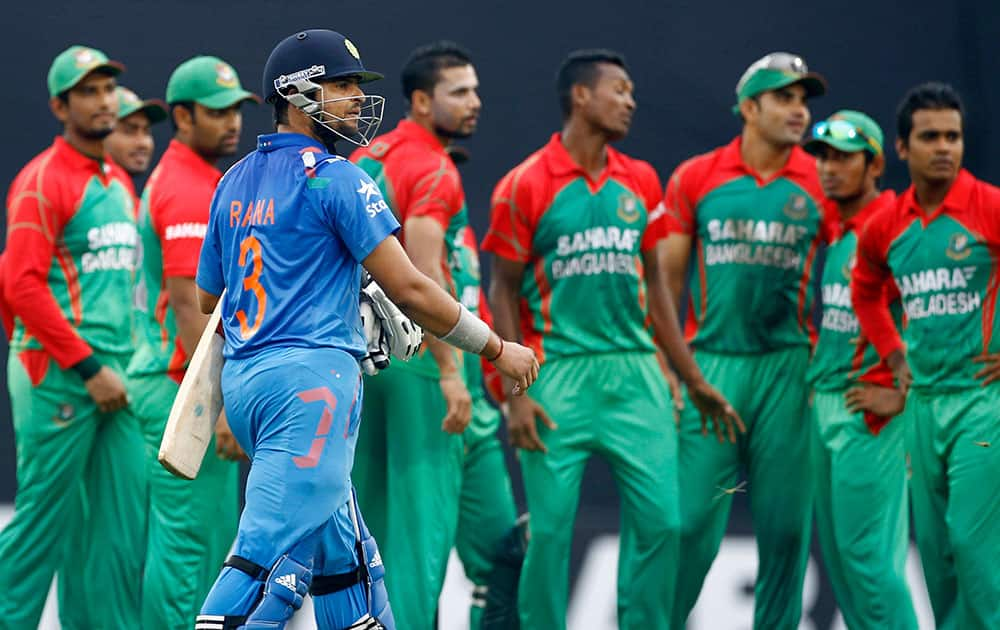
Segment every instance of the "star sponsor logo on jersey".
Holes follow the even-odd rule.
[[[356,192],[364,198],[366,212],[370,218],[373,218],[383,211],[388,209],[388,206],[374,182],[361,179],[359,188]],[[372,202],[372,196],[376,198]]]
[[[237,76],[234,70],[228,63],[221,62],[216,65],[216,82],[219,86],[227,88],[234,88],[238,86],[238,81]]]
[[[635,196],[628,193],[624,193],[619,196],[619,202],[617,211],[618,217],[627,223],[633,223],[640,218],[640,214]]]
[[[970,239],[967,234],[959,232],[954,234],[950,237],[948,246],[946,250],[946,255],[953,260],[963,260],[969,256],[972,252]]]
[[[794,220],[804,220],[808,215],[808,205],[807,198],[803,195],[796,194],[791,196],[783,208],[783,213],[788,217]]]
[[[344,42],[345,46],[348,51],[356,60],[360,61],[360,55],[358,50],[351,40],[345,38]]]

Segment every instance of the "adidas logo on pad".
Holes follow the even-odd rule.
[[[295,574],[287,574],[276,578],[275,582],[285,587],[294,592],[296,591],[296,579]]]

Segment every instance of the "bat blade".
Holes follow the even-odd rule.
[[[216,333],[221,315],[221,298],[199,341],[173,403],[158,453],[158,461],[172,474],[187,479],[194,479],[197,475],[214,432],[215,424],[222,409],[221,374],[224,361],[222,354],[224,339]]]

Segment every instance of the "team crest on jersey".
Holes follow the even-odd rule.
[[[380,141],[374,143],[368,147],[368,151],[374,158],[378,159],[385,155],[385,153],[390,149],[390,144],[384,141]]]
[[[617,213],[620,218],[627,223],[633,223],[639,219],[640,213],[634,195],[626,193],[619,196],[619,203]]]
[[[73,406],[64,402],[59,407],[56,414],[53,418],[53,422],[58,426],[67,426],[73,419],[75,415],[75,410]]]
[[[95,53],[92,49],[84,48],[75,53],[74,60],[77,68],[84,68],[89,66],[95,62],[97,58]]]
[[[344,42],[347,49],[350,54],[356,59],[360,61],[360,56],[359,52],[357,48],[350,40],[345,38]]]
[[[951,236],[945,255],[954,260],[962,260],[968,257],[971,253],[970,240],[967,234],[961,233],[956,233]]]
[[[221,86],[227,88],[237,88],[238,82],[236,74],[232,67],[225,63],[220,63],[216,65],[216,83]]]
[[[846,279],[849,281],[851,280],[852,272],[856,265],[857,259],[855,253],[851,253],[849,258],[841,270],[844,277]]]
[[[801,220],[806,218],[808,214],[808,205],[806,197],[802,195],[792,195],[784,207],[783,212],[786,216],[794,220]]]

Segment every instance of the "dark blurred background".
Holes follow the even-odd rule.
[[[4,150],[0,155],[0,184],[5,190],[20,168],[60,131],[48,109],[45,76],[52,58],[71,43],[94,45],[129,66],[119,81],[144,97],[162,97],[168,75],[180,62],[196,54],[216,54],[234,65],[247,89],[260,92],[260,74],[269,50],[283,37],[303,28],[331,28],[347,34],[357,45],[368,68],[385,73],[387,79],[368,88],[387,97],[383,130],[391,129],[404,112],[397,72],[410,49],[439,37],[456,40],[472,50],[480,79],[484,108],[478,133],[464,143],[473,158],[462,169],[469,208],[480,237],[486,222],[490,192],[500,176],[543,143],[560,124],[553,77],[562,57],[577,47],[607,47],[624,52],[630,65],[639,107],[630,136],[618,148],[653,163],[664,182],[679,161],[726,142],[739,131],[738,121],[730,112],[735,84],[747,65],[769,51],[784,50],[800,53],[812,68],[828,78],[830,93],[811,104],[814,120],[846,107],[866,111],[882,124],[888,140],[895,137],[895,107],[907,87],[931,79],[950,82],[963,94],[967,108],[966,166],[983,179],[1000,182],[1000,123],[1000,86],[996,66],[1000,51],[1000,3],[995,0],[958,0],[948,3],[914,0],[904,3],[876,0],[827,3],[780,0],[765,2],[600,2],[593,0],[550,2],[436,0],[432,2],[327,2],[106,0],[100,3],[25,2],[4,5],[0,56],[8,60],[8,85],[0,102],[4,126]],[[589,470],[578,520],[574,567],[579,569],[587,541],[597,534],[617,531],[617,497],[606,468],[597,462]],[[12,427],[4,388],[0,405],[0,503],[12,502],[16,486]],[[270,131],[270,108],[247,106],[240,155],[253,148],[255,134]],[[834,606],[825,587],[812,614],[818,628],[828,627]],[[899,191],[907,185],[905,166],[891,156],[884,184]],[[751,532],[744,495],[735,504],[732,534]],[[170,138],[168,122],[155,127],[158,156]]]

